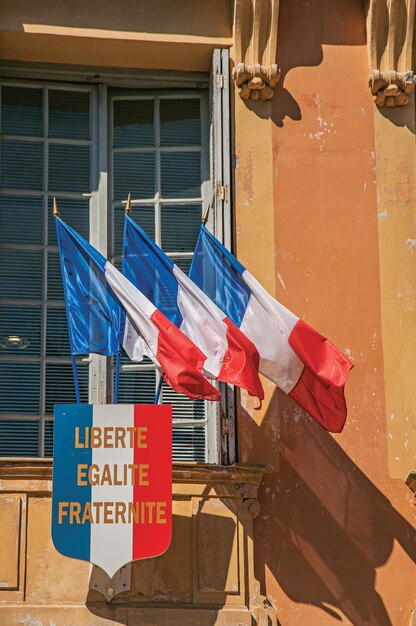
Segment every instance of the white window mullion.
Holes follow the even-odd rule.
[[[90,243],[106,257],[108,253],[108,206],[107,202],[108,194],[108,118],[107,89],[105,85],[98,85],[98,92],[93,89],[91,107],[91,128],[92,134],[91,151],[91,170],[92,174],[91,185],[92,191],[90,201]],[[112,390],[109,381],[110,375],[109,358],[96,354],[90,354],[89,401],[94,404],[102,404],[107,402],[111,397]]]

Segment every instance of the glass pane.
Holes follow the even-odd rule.
[[[79,92],[59,90],[49,90],[49,137],[80,139],[90,140],[90,94],[87,92]]]
[[[38,456],[39,450],[38,446],[39,442],[39,422],[27,420],[0,420],[0,456],[5,457],[34,457]]]
[[[176,146],[197,145],[201,144],[200,99],[160,99],[160,121],[161,125],[160,132],[160,142],[162,146]]]
[[[156,376],[155,371],[148,370],[148,371],[131,370],[129,371],[120,372],[119,389],[119,402],[124,403],[153,403],[154,401],[156,388]]]
[[[163,386],[162,399],[164,404],[172,404],[173,410],[173,418],[176,419],[202,419],[205,417],[204,410],[204,400],[198,400],[192,401],[184,395],[177,393],[171,389],[168,385],[164,384]]]
[[[201,193],[201,178],[200,151],[196,152],[187,152],[161,153],[161,193],[163,198],[187,198],[200,197]]]
[[[12,189],[25,189],[38,191],[43,189],[43,142],[37,142],[6,140],[1,141],[1,186]]]
[[[42,89],[36,88],[24,88],[12,86],[3,86],[1,92],[1,118],[2,122],[1,127],[2,134],[18,135],[39,136],[43,135]]]
[[[40,386],[40,367],[39,363],[34,363],[0,362],[0,379],[2,383],[0,386],[0,412],[4,414],[12,413],[17,414],[25,414],[38,415],[40,410],[39,404]]]
[[[57,197],[57,203],[61,218],[85,238],[89,241],[89,199],[70,199]],[[48,201],[48,245],[57,246],[55,219],[53,216],[53,199],[51,196]]]
[[[12,195],[0,195],[0,241],[3,243],[17,243],[22,244],[29,243],[42,245],[43,241],[43,202],[41,197],[18,196]]]
[[[186,274],[188,275],[189,273],[190,268],[192,260],[192,258],[177,257],[173,256],[171,257],[170,257],[175,264]]]
[[[46,356],[55,356],[66,357],[70,356],[70,352],[65,308],[55,308],[49,307],[47,311],[47,324],[46,347]]]
[[[174,426],[172,436],[173,452],[172,457],[174,461],[188,461],[205,462],[205,429],[203,426],[193,427]]]
[[[41,311],[40,307],[23,307],[14,305],[2,304],[0,307],[0,356],[6,355],[10,354],[14,356],[25,357],[32,355],[40,356],[41,316]]]
[[[62,284],[62,279],[60,263],[59,256],[57,252],[48,252],[47,259],[48,257],[48,267],[47,296],[48,300],[57,300],[62,301],[64,300],[64,296]]]
[[[64,191],[76,193],[90,193],[90,150],[89,146],[83,146],[56,144],[50,144],[49,149],[49,190],[54,191]]]
[[[185,205],[181,206],[177,205],[163,205],[161,213],[162,229],[162,248],[168,252],[193,252],[195,247],[201,224],[202,214],[201,205]]]
[[[71,364],[47,364],[46,367],[45,413],[52,415],[54,411],[54,404],[67,403],[75,403],[76,401],[74,382]],[[77,365],[77,371],[80,389],[82,403],[88,403],[88,365]]]
[[[154,137],[154,100],[114,100],[114,147],[132,147],[153,146],[155,142]]]
[[[53,457],[53,441],[54,425],[53,421],[45,421],[44,426],[44,457]]]
[[[133,199],[138,199],[153,198],[155,193],[155,156],[153,152],[149,153],[114,153],[114,199],[119,201],[127,199],[128,193],[131,193]]]
[[[42,299],[42,251],[10,250],[0,249],[0,266],[2,269],[0,273],[0,297],[12,299]]]
[[[155,211],[153,206],[134,206],[131,216],[148,234],[148,235],[154,239],[155,233]],[[114,207],[114,254],[118,256],[122,255],[122,250],[124,231],[124,225],[125,207]]]

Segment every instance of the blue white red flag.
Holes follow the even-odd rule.
[[[57,217],[56,225],[69,327],[73,354],[96,352],[109,355],[118,351],[120,344],[132,361],[141,361],[147,355],[161,372],[164,379],[175,391],[186,394],[190,399],[203,398],[209,400],[219,400],[220,394],[202,374],[205,356],[198,347],[173,324],[120,272],[72,228]],[[120,304],[126,315],[124,329],[120,327]],[[97,330],[90,327],[97,324]]]
[[[172,408],[168,405],[79,405],[55,405],[52,516],[52,538],[56,549],[66,556],[92,562],[103,569],[111,577],[122,566],[134,560],[158,556],[170,546],[172,527]]]
[[[215,379],[245,388],[251,395],[263,399],[264,393],[258,373],[259,355],[254,345],[218,307],[155,243],[136,222],[126,215],[125,220],[122,272],[161,312],[200,348],[207,358],[204,364],[204,373],[208,378]]]
[[[249,338],[256,347],[260,355],[260,371],[293,399],[319,423],[330,432],[341,432],[347,416],[344,388],[352,363],[331,342],[309,326],[271,296],[249,272],[203,225],[199,235],[190,271],[190,277]]]

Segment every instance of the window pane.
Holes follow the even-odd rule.
[[[137,153],[133,152],[125,153],[114,153],[114,199],[119,201],[127,199],[128,192],[135,199],[153,198],[155,193],[155,156],[153,152],[149,153]]]
[[[153,206],[134,206],[132,213],[130,216],[143,228],[153,240],[155,236],[155,211]],[[122,207],[114,207],[114,253],[118,256],[122,254],[124,230],[125,209],[123,205]]]
[[[114,147],[132,147],[153,146],[155,142],[154,137],[154,100],[114,100]]]
[[[61,218],[85,238],[89,241],[89,199],[75,199],[61,198],[57,197],[57,202]],[[53,196],[48,199],[48,245],[57,246],[55,219],[53,216]]]
[[[52,415],[54,411],[54,404],[68,403],[68,404],[76,402],[74,382],[71,364],[46,364],[46,390],[45,413]],[[77,371],[81,397],[81,403],[88,403],[88,365],[77,365]]]
[[[43,186],[43,143],[41,142],[2,140],[1,147],[1,185],[6,188],[15,189],[42,190]]]
[[[83,139],[87,140],[90,139],[90,94],[87,92],[78,92],[59,90],[49,90],[49,136],[61,138]]]
[[[202,213],[200,205],[162,205],[162,247],[167,252],[193,252],[201,226]]]
[[[160,142],[162,146],[176,146],[197,145],[201,144],[200,99],[160,99]]]
[[[206,457],[205,432],[205,426],[191,427],[185,427],[177,425],[174,425],[172,434],[173,454],[172,456],[174,461],[188,461],[204,462]]]
[[[0,298],[17,299],[42,299],[42,252],[38,251],[14,250],[0,249]]]
[[[58,252],[48,252],[47,257],[48,261],[48,265],[47,296],[48,300],[58,300],[63,301],[64,299],[60,262]]]
[[[26,307],[4,304],[0,304],[0,356],[9,355],[18,356],[24,358],[30,355],[40,356],[41,316],[41,311],[40,307]]]
[[[123,371],[120,373],[119,386],[119,403],[153,403],[154,401],[156,389],[156,374],[154,370],[141,371],[139,370],[132,370],[128,371]]]
[[[43,97],[42,89],[34,88],[24,88],[12,86],[3,86],[1,92],[1,100],[2,104],[1,109],[1,132],[4,134],[17,135],[40,136],[43,134],[43,105],[42,101]]]
[[[199,197],[201,194],[201,177],[200,152],[176,152],[174,153],[161,153],[161,193],[163,198],[188,198]]]
[[[53,443],[54,425],[53,421],[45,421],[44,426],[44,457],[53,457]]]
[[[164,404],[172,404],[173,408],[173,419],[202,419],[205,417],[204,401],[200,400],[190,401],[185,395],[174,392],[168,385],[164,384],[163,386],[162,399]]]
[[[189,273],[190,267],[192,260],[192,258],[177,257],[173,256],[172,255],[172,260],[184,273],[188,275]]]
[[[3,382],[0,386],[0,413],[9,414],[9,413],[38,415],[40,410],[39,403],[40,381],[40,367],[39,363],[32,363],[0,362],[0,380]]]
[[[90,150],[89,146],[66,145],[60,144],[50,144],[49,149],[49,191],[60,191],[86,193],[90,193]]]
[[[34,457],[38,456],[39,428],[39,422],[26,420],[0,420],[0,456],[5,457],[11,457],[15,456],[24,457]]]
[[[43,201],[41,197],[20,196],[10,195],[0,195],[0,242],[5,243],[16,243],[23,244],[28,243],[41,245],[43,242]]]
[[[66,357],[70,356],[70,352],[65,308],[53,308],[49,307],[47,311],[47,325],[46,348],[46,355],[56,357]]]

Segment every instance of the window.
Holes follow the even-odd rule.
[[[118,265],[120,261],[124,213],[123,202],[130,191],[133,199],[133,217],[186,272],[189,268],[204,206],[212,193],[209,146],[210,126],[210,103],[207,89],[159,90],[118,89],[105,85],[6,80],[1,84],[0,209],[0,450],[0,456],[52,456],[54,403],[75,401],[55,229],[52,214],[52,197],[56,195],[62,217]],[[212,403],[192,402],[164,386],[162,401],[174,405],[174,460],[219,461],[218,408]],[[112,401],[113,361],[93,354],[76,360],[83,402]],[[150,362],[133,364],[124,358],[120,378],[120,402],[153,402],[159,376]]]

